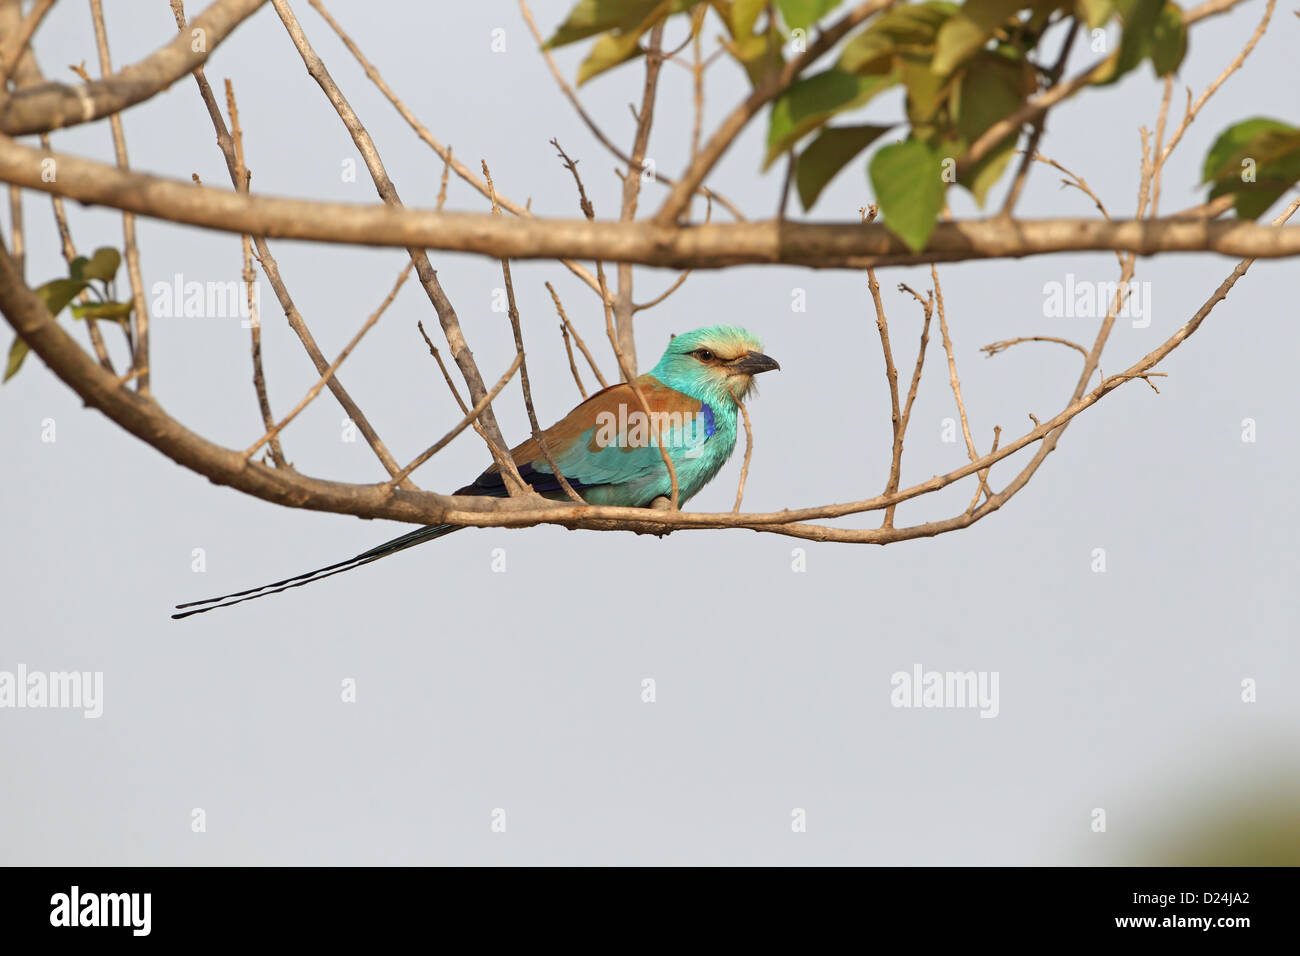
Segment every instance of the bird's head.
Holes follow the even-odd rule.
[[[711,326],[673,337],[665,353],[650,374],[668,386],[710,404],[743,401],[753,388],[755,374],[781,368],[776,361],[763,353],[761,344],[755,336],[741,328],[726,326]]]

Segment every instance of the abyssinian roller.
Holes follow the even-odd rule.
[[[739,404],[752,392],[755,375],[780,368],[751,333],[737,327],[713,326],[673,337],[657,366],[635,380],[650,412],[648,420],[630,384],[620,383],[597,392],[542,434],[547,448],[564,478],[585,502],[595,505],[642,507],[671,494],[671,481],[660,451],[661,444],[672,459],[677,478],[679,504],[690,500],[716,475],[735,449]],[[176,619],[251,600],[341,573],[458,530],[460,526],[441,524],[419,528],[344,561],[263,586],[177,606]],[[521,477],[537,494],[554,499],[568,499],[537,442],[531,438],[510,451]],[[456,495],[505,497],[509,494],[505,482],[495,463]]]

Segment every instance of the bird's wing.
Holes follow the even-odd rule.
[[[637,437],[636,420],[644,418],[633,387],[621,382],[594,394],[541,434],[554,461],[575,490],[633,481],[664,468],[658,446]],[[666,415],[665,423],[690,422],[702,414],[703,404],[645,374],[636,380],[652,416]],[[511,450],[522,477],[540,494],[553,493],[562,490],[539,444],[531,438]],[[495,464],[457,494],[504,496],[507,490]],[[671,431],[665,441],[672,444]]]

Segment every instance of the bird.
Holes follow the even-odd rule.
[[[671,479],[659,448],[666,449],[676,471],[679,505],[687,502],[715,477],[735,449],[739,406],[755,389],[755,375],[781,368],[777,361],[763,353],[760,340],[743,328],[716,324],[672,337],[658,364],[629,383],[621,382],[593,394],[541,434],[546,450],[532,437],[509,451],[521,477],[533,491],[546,498],[568,501],[568,496],[547,459],[546,451],[576,494],[591,505],[643,507],[671,494]],[[294,588],[348,571],[461,529],[460,525],[434,524],[413,530],[348,559],[269,584],[177,606],[173,619],[181,619]],[[495,463],[455,495],[505,497],[510,491]],[[647,417],[636,392],[640,392],[651,415]]]

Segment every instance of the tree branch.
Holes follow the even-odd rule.
[[[203,63],[237,26],[254,13],[265,0],[216,0],[193,23],[189,34],[181,35],[145,59],[101,80],[74,87],[59,83],[48,83],[18,91],[0,106],[0,132],[10,136],[43,132],[89,122],[111,115],[151,98]]]
[[[272,0],[273,6],[283,22],[309,73],[322,89],[340,117],[358,149],[374,181],[377,191],[387,206],[401,210],[402,203],[370,136],[306,38],[295,16],[285,0]],[[457,314],[441,286],[426,253],[418,244],[408,244],[407,248],[419,278],[437,314],[449,346],[474,401],[478,402],[488,393],[461,329]],[[519,475],[515,464],[508,454],[501,454],[498,450],[507,448],[489,402],[477,419],[488,440],[489,450],[495,458],[512,497],[529,493],[528,487]]]
[[[125,262],[132,294],[133,307],[131,321],[133,345],[132,364],[137,390],[147,395],[150,388],[149,366],[150,361],[148,308],[146,304],[135,225],[135,216],[130,213],[123,213],[123,222]],[[90,5],[101,74],[110,75],[111,62],[101,0],[90,0]],[[123,123],[119,111],[109,116],[117,167],[123,170],[129,169]]]
[[[1215,221],[1174,216],[1161,219],[1104,221],[1080,219],[1012,220],[985,219],[938,223],[925,250],[913,253],[882,224],[755,222],[666,227],[644,221],[630,223],[555,219],[503,221],[484,214],[451,213],[252,196],[137,173],[0,139],[0,181],[168,221],[256,236],[374,246],[429,248],[516,259],[597,258],[673,268],[715,268],[754,263],[777,263],[847,269],[1032,256],[1063,252],[1122,251],[1144,255],[1178,252],[1214,252],[1235,257],[1282,258],[1300,254],[1300,227],[1281,228],[1240,221]],[[42,181],[40,160],[53,156],[58,168],[57,182]]]
[[[245,234],[250,234],[257,250],[259,263],[269,281],[291,329],[298,337],[319,375],[325,376],[329,365],[291,297],[265,236],[255,230],[241,230]],[[234,142],[203,68],[199,66],[192,73],[215,130],[218,146],[222,151],[232,183],[238,193],[248,198],[249,184],[244,174],[246,168],[237,153]],[[399,471],[399,467],[386,446],[337,375],[329,375],[327,386],[349,418],[353,422],[388,474],[394,477]],[[182,0],[173,0],[172,7],[179,29],[183,30],[185,25]],[[404,487],[414,487],[408,482]]]
[[[662,226],[672,225],[686,212],[691,200],[706,178],[751,119],[769,102],[790,86],[803,70],[832,48],[855,26],[892,5],[897,0],[868,0],[861,3],[819,34],[803,53],[789,61],[779,72],[769,74],[724,120],[683,174],[656,214],[655,221]]]

